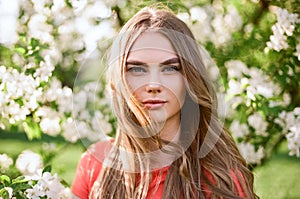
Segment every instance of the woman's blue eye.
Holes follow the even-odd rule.
[[[131,66],[133,67],[128,67],[127,70],[127,72],[142,73],[147,71],[142,67],[136,66]]]
[[[178,66],[174,66],[170,65],[171,66],[165,66],[163,69],[163,71],[170,72],[175,71],[179,71],[180,70]]]

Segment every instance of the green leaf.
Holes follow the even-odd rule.
[[[0,196],[4,199],[9,199],[9,195],[8,191],[4,188],[3,187],[0,191]]]
[[[66,187],[70,187],[69,183],[63,179],[61,180],[61,184],[65,186]]]
[[[1,175],[0,178],[0,182],[5,185],[8,186],[11,182],[11,180],[9,176],[5,175]]]
[[[32,38],[30,42],[30,47],[31,45],[33,50],[34,49],[38,46],[39,46],[40,42],[38,39]]]
[[[22,176],[20,176],[12,180],[12,184],[21,183],[27,182],[30,181],[24,178],[26,177]]]
[[[23,123],[24,130],[29,140],[31,140],[35,138],[40,139],[42,134],[41,132],[38,124],[33,122],[34,121],[27,121]]]
[[[25,49],[21,47],[19,47],[15,48],[15,50],[16,52],[22,54],[20,55],[25,55],[26,51]]]
[[[29,189],[33,187],[29,184],[24,182],[20,183],[16,183],[11,185],[11,187],[12,187],[14,191],[19,191]]]
[[[42,173],[49,172],[51,172],[52,168],[52,167],[53,166],[49,165],[47,166],[43,169]]]

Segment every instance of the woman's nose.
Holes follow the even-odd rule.
[[[162,85],[158,83],[151,82],[147,84],[146,87],[146,91],[149,93],[161,93],[162,89]]]

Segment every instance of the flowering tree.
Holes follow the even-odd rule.
[[[24,150],[18,157],[16,161],[15,166],[22,176],[20,176],[13,179],[7,175],[0,175],[0,198],[53,198],[51,199],[63,198],[67,199],[71,198],[71,192],[69,188],[64,186],[64,183],[56,174],[52,175],[50,166],[43,168],[43,161],[40,155],[29,150]],[[6,154],[0,154],[0,169],[1,173],[8,172],[13,164],[13,159]]]
[[[108,135],[113,135],[115,130],[115,121],[110,110],[109,101],[105,91],[105,84],[102,77],[106,67],[105,54],[114,36],[122,25],[140,8],[151,3],[137,1],[55,0],[17,0],[13,1],[0,1],[1,16],[0,21],[0,126],[1,132],[9,132],[15,129],[26,134],[29,139],[39,139],[44,134],[52,136],[62,136],[67,142],[74,143],[80,141],[86,144],[103,139]],[[262,163],[279,143],[286,140],[291,154],[300,157],[300,36],[299,2],[294,1],[282,2],[278,1],[254,0],[237,1],[229,0],[223,1],[217,0],[212,1],[204,0],[200,1],[174,1],[166,3],[192,30],[198,41],[207,51],[213,61],[208,63],[208,72],[215,83],[220,102],[220,115],[236,140],[242,154],[248,163],[254,166]],[[47,193],[38,192],[49,186],[43,183],[53,181],[62,191],[63,198],[63,186],[55,175],[39,166],[34,178],[29,178],[16,159],[16,164],[4,153],[0,158],[1,173],[7,172],[10,165],[16,167],[19,174],[26,177],[12,180],[8,175],[2,176],[0,182],[0,197],[18,197],[14,183],[21,183],[24,197],[59,198]]]

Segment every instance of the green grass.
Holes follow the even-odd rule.
[[[289,156],[285,143],[280,146],[280,147],[263,166],[260,166],[254,169],[255,183],[255,192],[263,199],[300,199],[300,159],[298,158]],[[58,173],[60,177],[71,185],[72,183],[78,161],[83,151],[82,147],[79,145],[68,145],[60,150],[59,154],[54,158],[53,171]],[[7,153],[11,156],[16,157],[22,150],[27,149],[38,152],[42,145],[42,142],[27,142],[23,140],[5,139],[1,138],[0,143],[0,153]],[[58,147],[62,147],[61,143]]]
[[[300,158],[293,156],[288,156],[288,150],[285,142],[280,147],[263,166],[258,167],[254,169],[255,185],[255,189],[257,194],[263,199],[300,199]]]
[[[76,169],[77,164],[83,151],[82,147],[79,145],[74,145],[70,144],[64,147],[61,143],[56,146],[59,149],[59,153],[53,158],[52,163],[52,172],[58,173],[60,177],[66,181],[71,186],[73,179]],[[3,153],[9,154],[10,157],[16,158],[23,150],[28,149],[34,152],[39,152],[42,147],[43,142],[27,142],[23,140],[5,139],[0,139],[0,154]]]

